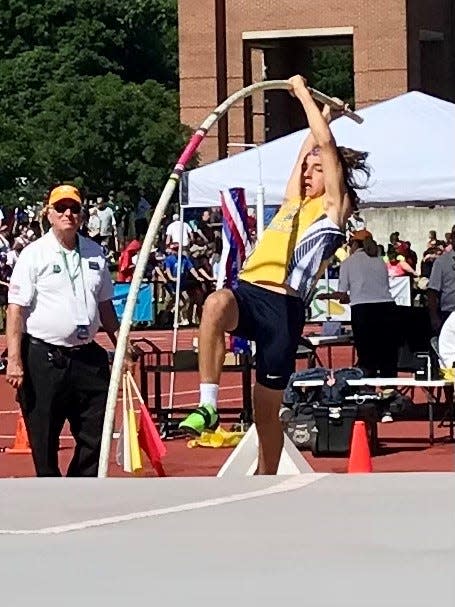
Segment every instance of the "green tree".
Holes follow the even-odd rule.
[[[354,108],[354,84],[353,61],[353,51],[351,46],[330,46],[326,47],[316,47],[311,49],[311,64],[309,77],[311,82],[316,89],[323,91],[330,96],[342,99],[348,103]]]
[[[14,58],[26,52],[39,52],[42,48],[52,53],[48,60],[52,73],[62,80],[75,76],[95,76],[111,72],[119,74],[125,81],[143,82],[150,79],[177,87],[177,0],[77,0],[9,0],[7,8],[0,8],[0,56],[6,59]]]
[[[182,147],[184,131],[178,120],[178,101],[175,92],[166,90],[164,86],[150,80],[141,85],[133,83],[124,84],[118,76],[109,75],[83,80],[76,80],[54,85],[48,98],[43,103],[41,112],[29,123],[37,145],[31,158],[32,165],[40,167],[40,173],[46,182],[65,179],[76,180],[85,187],[93,191],[107,191],[111,189],[121,189],[132,190],[136,187],[144,187],[156,197],[175,159],[176,149]],[[47,133],[55,134],[53,138],[46,137]]]
[[[152,197],[157,195],[182,144],[185,130],[179,123],[177,82],[177,0],[77,0],[12,0],[0,8],[0,158],[0,196],[2,204],[14,204],[19,194],[31,199],[39,199],[50,182],[74,180],[92,191],[101,192],[112,188],[130,190],[144,186]]]

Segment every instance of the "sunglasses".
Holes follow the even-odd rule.
[[[81,210],[81,206],[78,202],[70,203],[62,202],[58,202],[53,205],[54,210],[58,213],[61,214],[65,213],[68,209],[69,209],[73,215],[77,215],[80,214]]]

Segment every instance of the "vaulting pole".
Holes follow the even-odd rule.
[[[130,287],[121,323],[113,362],[105,414],[99,464],[98,477],[107,477],[109,457],[120,381],[122,376],[124,360],[134,311],[140,287],[145,271],[151,249],[153,245],[165,212],[186,165],[194,155],[208,132],[226,113],[233,105],[259,91],[272,90],[290,90],[291,86],[287,80],[273,80],[255,83],[238,91],[229,97],[210,114],[191,138],[179,159],[163,190],[150,223],[140,251]],[[346,107],[339,104],[329,97],[318,91],[309,88],[311,94],[316,100],[330,105],[336,109],[343,109],[346,116],[350,117],[357,122],[362,122],[361,118]]]

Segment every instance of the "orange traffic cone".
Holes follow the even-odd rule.
[[[355,421],[352,439],[348,468],[348,473],[372,473],[372,464],[365,421]]]
[[[10,454],[30,454],[31,452],[26,429],[22,414],[20,412],[19,415],[16,427],[16,433],[14,443],[12,447],[6,448],[4,452]]]

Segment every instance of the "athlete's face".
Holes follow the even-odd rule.
[[[312,150],[306,157],[302,165],[302,176],[301,180],[302,188],[302,196],[305,197],[315,198],[325,194],[325,189],[324,178],[320,156],[317,150]]]

